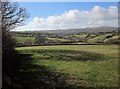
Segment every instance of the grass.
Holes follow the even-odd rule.
[[[88,35],[86,34],[78,34],[80,35],[73,35],[76,37],[82,38],[81,39],[86,37]]]
[[[20,70],[21,71],[19,77],[23,76],[22,77],[21,79],[24,80],[26,79],[27,81],[20,83],[22,84],[24,83],[26,87],[34,87],[30,89],[38,89],[38,87],[41,89],[52,89],[58,87],[62,87],[66,88],[69,87],[69,89],[76,89],[82,87],[91,87],[95,88],[100,87],[117,87],[118,85],[118,46],[116,45],[63,45],[61,46],[44,46],[22,47],[16,48],[17,51],[22,54],[29,54],[31,55],[30,58],[22,58],[22,66]],[[42,88],[40,88],[40,84],[44,84],[42,85]],[[50,88],[45,88],[45,86],[47,86]],[[29,83],[32,81],[34,81],[33,83]],[[31,58],[30,62],[28,59],[30,59]],[[31,81],[29,79],[30,77]]]
[[[79,45],[83,44],[87,44],[89,43],[81,42],[77,42],[75,43],[70,43],[73,44],[79,44]]]
[[[107,36],[112,36],[112,34],[110,33],[108,33],[103,35],[97,36],[88,40],[88,43],[91,43],[102,42],[105,40]]]
[[[104,40],[104,42],[110,42],[111,40],[115,41],[119,41],[119,37],[120,36],[116,35],[112,37]]]
[[[22,43],[30,41],[28,42],[34,42],[35,41],[35,37],[16,37],[16,41],[20,43],[22,42]]]
[[[63,42],[68,41],[68,40],[61,38],[53,38],[47,37],[48,40],[57,41]]]

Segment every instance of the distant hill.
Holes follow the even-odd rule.
[[[93,27],[89,28],[73,29],[67,29],[55,30],[51,30],[37,31],[33,31],[17,32],[12,32],[13,35],[17,42],[17,46],[24,46],[35,45],[39,45],[36,42],[36,38],[41,37],[45,38],[44,39],[44,42],[42,44],[46,45],[61,44],[119,44],[120,42],[118,31],[118,28],[117,27],[113,27],[103,26],[105,27],[101,26],[103,27]]]
[[[33,31],[14,31],[17,32],[24,33],[28,33],[32,34],[30,33],[34,34],[38,33],[45,34],[50,34],[54,35],[63,36],[70,34],[74,34],[83,33],[93,33],[106,32],[114,32],[112,31],[118,32],[118,27],[105,26],[102,26],[98,27],[90,27],[86,28],[74,29],[65,29],[51,30],[47,30]]]
[[[28,33],[32,33],[30,32],[35,33],[43,33],[56,34],[72,34],[76,33],[74,34],[82,32],[91,33],[104,32],[118,31],[118,28],[117,27],[105,26],[101,26],[99,27],[90,27],[86,28],[74,29],[64,29],[52,30],[48,30],[34,31],[25,31]]]
[[[99,27],[90,27],[86,28],[74,29],[66,29],[52,30],[48,30],[34,31],[30,31],[33,33],[37,33],[48,34],[46,33],[60,36],[68,35],[66,34],[71,34],[84,33],[82,32],[89,33],[93,33],[104,32],[108,32],[117,31],[118,33],[118,28],[116,27],[105,26],[101,26]]]

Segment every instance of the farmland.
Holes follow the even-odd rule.
[[[17,45],[15,46],[29,46],[33,45],[31,46],[40,45],[51,45],[55,44],[53,45],[60,44],[118,44],[120,41],[119,37],[117,36],[119,35],[118,32],[117,28],[113,28],[109,27],[110,28],[102,27],[103,28],[99,29],[101,31],[96,30],[92,28],[89,28],[89,31],[93,31],[92,32],[88,32],[88,30],[86,32],[81,31],[81,29],[77,30],[76,29],[72,30],[65,30],[65,33],[64,30],[59,31],[59,29],[57,32],[57,30],[45,32],[37,31],[39,32],[13,32],[13,35],[17,42]],[[85,29],[84,30],[88,29],[87,28]],[[106,29],[106,31],[103,30]],[[100,27],[96,28],[97,29]],[[114,30],[109,30],[112,29]],[[59,32],[61,33],[58,33]]]
[[[56,89],[60,88],[65,89],[67,88],[72,89],[79,89],[87,87],[97,88],[100,87],[100,88],[105,87],[117,87],[118,85],[118,45],[120,41],[119,36],[117,29],[118,28],[106,27],[98,27],[96,28],[75,29],[63,30],[59,30],[43,31],[45,32],[40,31],[36,32],[12,32],[13,35],[17,42],[16,49],[18,53],[17,59],[19,62],[19,67],[17,72],[15,76],[19,79],[14,80],[26,88],[33,89]]]
[[[1,22],[0,27],[1,27],[0,31],[1,41],[1,51],[0,49],[1,57],[1,62],[2,66],[1,67],[2,72],[0,81],[1,79],[0,85],[2,89],[120,89],[119,54],[119,47],[120,42],[119,31],[120,26],[118,25],[119,9],[120,4],[116,2],[111,2],[107,3],[101,2],[100,3],[96,2],[86,2],[88,3],[75,1],[64,2],[60,0],[59,2],[53,2],[45,1],[41,2],[37,1],[33,2],[17,2],[6,0],[5,1],[1,0],[0,7],[0,14]]]
[[[21,63],[18,74],[19,82],[22,85],[30,89],[52,89],[56,88],[63,87],[62,89],[67,89],[65,88],[73,89],[77,89],[83,87],[91,87],[95,88],[100,87],[117,87],[118,85],[118,45],[59,45],[55,46],[39,46],[23,47],[19,47],[15,49],[22,55],[17,59],[19,59]]]

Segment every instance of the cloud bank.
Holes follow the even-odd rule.
[[[45,30],[43,29],[47,30],[64,29],[78,28],[89,27],[106,26],[117,26],[118,24],[118,8],[114,6],[109,6],[108,8],[104,8],[99,6],[95,6],[89,11],[82,11],[74,9],[74,10],[65,11],[64,13],[56,16],[50,16],[46,18],[34,17],[33,21],[32,21],[29,23],[27,25],[16,28],[16,30],[22,31],[31,30]]]

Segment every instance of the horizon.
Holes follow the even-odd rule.
[[[89,27],[79,28],[75,28],[63,29],[55,29],[47,30],[49,29],[39,30],[40,29],[36,30],[35,29],[33,30],[10,30],[13,32],[28,32],[41,31],[60,31],[69,30],[73,30],[84,29],[91,28],[89,29],[94,28],[98,28],[103,27],[103,28],[107,27],[114,28],[120,28],[116,26],[117,27],[113,26],[97,26],[95,27]]]
[[[74,29],[81,28],[94,27],[105,26],[109,26],[118,27],[118,6],[117,8],[118,4],[117,2],[19,2],[20,6],[26,8],[31,14],[30,13],[30,18],[27,20],[25,25],[24,26],[20,26],[13,30],[20,31],[29,31],[33,30],[34,31],[45,30],[49,30],[66,29]]]

